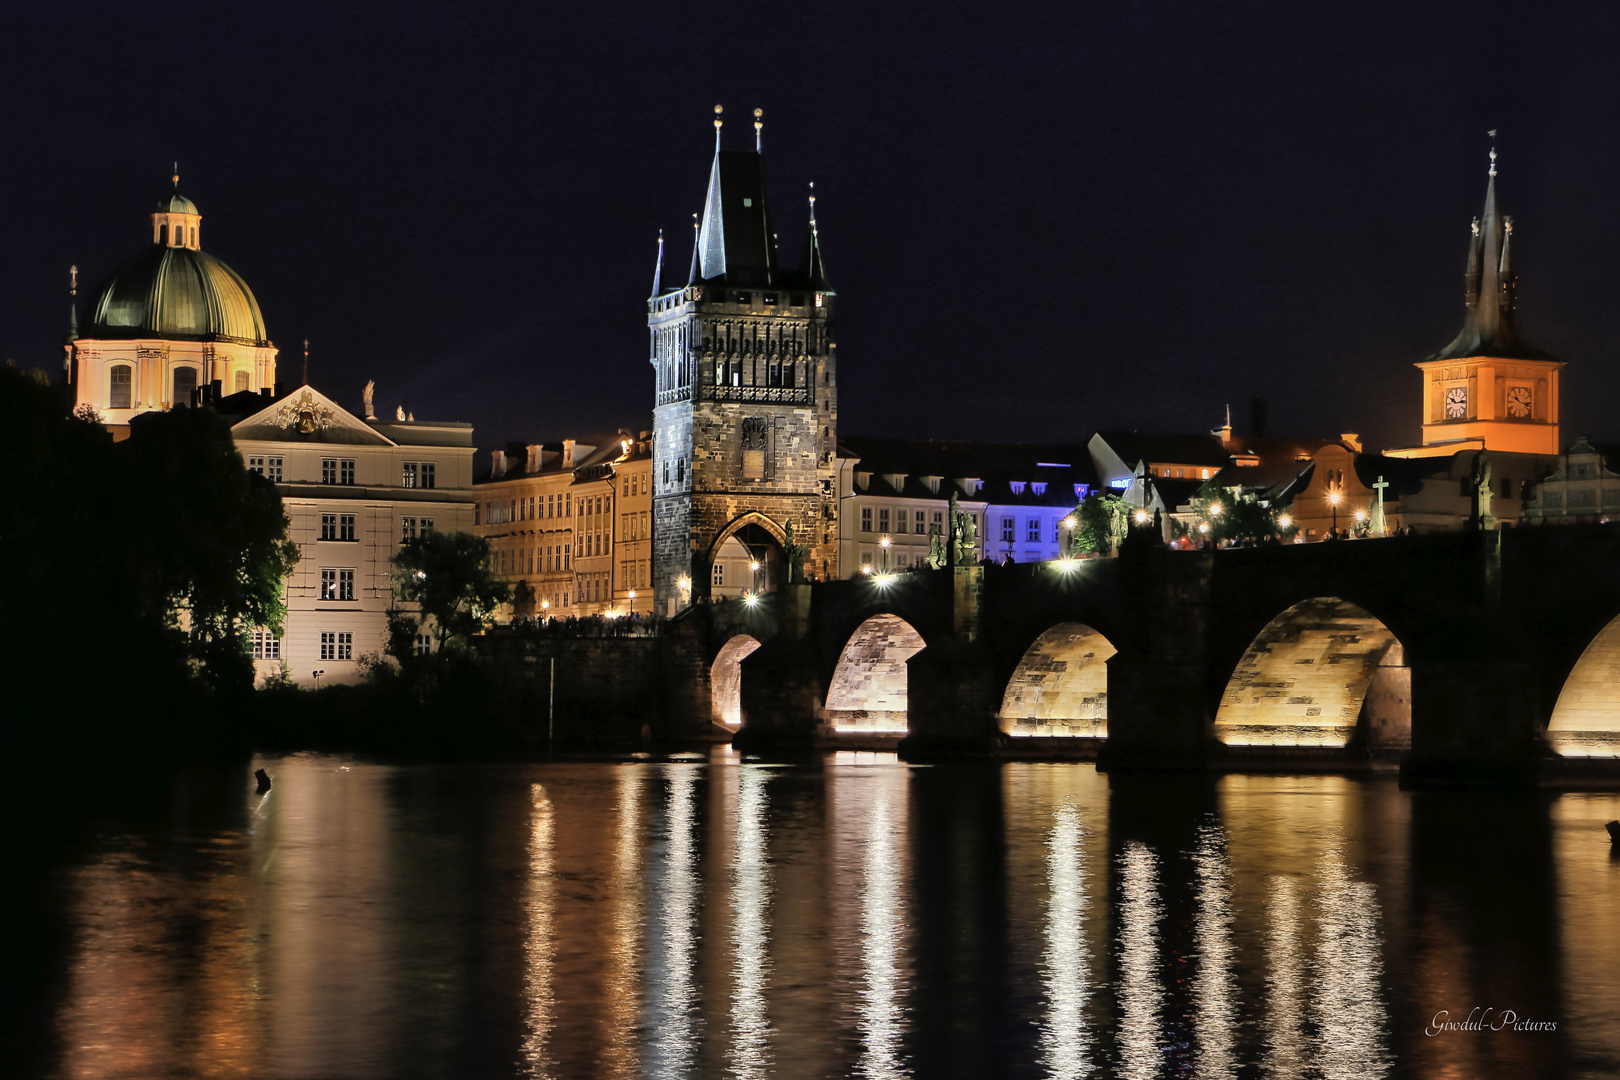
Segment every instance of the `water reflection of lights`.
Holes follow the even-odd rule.
[[[1231,890],[1225,839],[1221,828],[1210,823],[1199,830],[1198,842],[1192,856],[1197,876],[1197,908],[1195,930],[1198,964],[1193,993],[1197,1017],[1197,1074],[1201,1079],[1235,1076],[1234,1043],[1235,1012],[1239,994],[1234,973],[1234,949],[1232,938]]]
[[[767,769],[760,767],[740,767],[733,873],[733,971],[735,979],[732,1014],[733,1043],[731,1049],[735,1075],[742,1077],[763,1077],[770,1074],[769,1025],[765,992],[768,980],[769,916],[770,885],[765,822]]]
[[[538,1077],[553,1075],[554,1054],[547,1052],[554,1017],[555,997],[553,986],[553,970],[555,955],[553,858],[554,848],[554,810],[543,786],[535,783],[531,789],[531,828],[528,846],[529,886],[527,905],[529,926],[525,942],[527,1015],[523,1053],[530,1075]]]
[[[660,1076],[686,1075],[691,1071],[697,1051],[698,1004],[694,979],[697,939],[696,913],[701,887],[697,870],[699,858],[695,834],[695,802],[699,768],[687,765],[675,765],[664,770],[669,782],[667,810],[668,834],[664,881],[662,922],[664,951],[663,986],[652,998],[656,1020],[651,1037],[649,1074]]]
[[[635,768],[620,768],[617,774],[618,822],[614,855],[615,910],[613,920],[613,946],[609,978],[610,996],[610,1038],[602,1075],[636,1076],[640,1035],[639,1024],[642,903],[640,873],[642,847],[642,771]]]
[[[1267,927],[1267,1021],[1265,1026],[1267,1042],[1263,1063],[1264,1075],[1282,1080],[1290,1080],[1303,1074],[1305,1048],[1303,998],[1307,975],[1306,949],[1300,933],[1303,916],[1300,898],[1300,882],[1294,878],[1281,876],[1270,878],[1265,916]]]
[[[1157,1078],[1164,1058],[1159,1046],[1159,1017],[1162,994],[1157,959],[1157,929],[1162,910],[1157,897],[1158,874],[1156,857],[1145,845],[1133,840],[1127,844],[1119,860],[1122,895],[1119,906],[1120,929],[1119,934],[1121,993],[1121,1013],[1118,1034],[1121,1064],[1119,1076],[1130,1078]]]
[[[902,980],[898,958],[904,913],[899,867],[903,838],[896,826],[887,776],[879,779],[870,813],[865,852],[862,909],[862,953],[865,987],[861,995],[859,1028],[866,1042],[857,1075],[876,1078],[899,1077],[906,1074],[901,1055],[903,1009],[898,996]]]
[[[1082,855],[1084,833],[1078,805],[1062,804],[1054,811],[1055,823],[1049,831],[1046,856],[1049,896],[1046,929],[1045,984],[1049,1010],[1042,1030],[1047,1074],[1060,1080],[1083,1077],[1090,1072],[1089,1040],[1084,1017],[1089,988],[1089,958],[1084,925],[1089,904]]]
[[[1381,997],[1381,969],[1376,892],[1373,885],[1352,879],[1342,851],[1335,846],[1324,853],[1320,864],[1317,925],[1319,934],[1313,1014],[1319,1018],[1320,1072],[1326,1080],[1379,1077],[1388,1074],[1392,1062],[1385,1043],[1386,1016]]]

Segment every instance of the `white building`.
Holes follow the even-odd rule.
[[[289,536],[298,544],[301,559],[287,583],[287,621],[280,641],[262,630],[254,633],[254,665],[261,678],[286,668],[297,683],[353,682],[359,677],[358,659],[366,653],[381,654],[386,639],[386,613],[392,601],[391,560],[404,540],[428,531],[471,531],[473,523],[472,471],[474,450],[470,423],[362,420],[307,385],[278,401],[263,397],[264,406],[232,425],[233,437],[249,468],[274,481],[291,521]],[[243,412],[254,396],[242,394],[220,401],[221,412]]]

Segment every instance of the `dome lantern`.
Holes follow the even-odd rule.
[[[151,217],[153,232],[153,243],[164,246],[184,248],[195,251],[200,249],[200,212],[192,201],[178,192],[179,175],[177,171],[172,178],[174,190],[159,202]]]

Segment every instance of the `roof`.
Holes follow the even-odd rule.
[[[1109,431],[1099,431],[1094,438],[1102,440],[1129,467],[1134,468],[1142,462],[1179,464],[1220,467],[1227,464],[1232,452],[1222,444],[1218,436],[1206,434],[1176,434]]]
[[[974,479],[982,481],[974,500],[1002,504],[1072,506],[1077,498],[1075,484],[1096,488],[1096,475],[1085,447],[1047,444],[1009,444],[855,437],[840,439],[839,455],[857,461],[857,471],[872,474],[864,493],[921,498],[941,498],[949,493],[943,486],[936,492],[923,478],[934,476],[949,480]]]
[[[82,336],[91,339],[165,338],[182,340],[223,341],[262,346],[270,344],[260,308],[245,281],[223,262],[199,250],[154,244],[113,272],[98,288],[90,304],[88,322]]]
[[[1513,359],[1552,360],[1556,359],[1526,342],[1515,325],[1517,277],[1511,254],[1512,219],[1499,214],[1495,189],[1496,169],[1494,148],[1482,217],[1472,225],[1466,277],[1465,318],[1461,330],[1449,344],[1422,362],[1451,360],[1479,356]]]
[[[163,198],[157,205],[156,212],[161,213],[182,213],[196,215],[200,215],[200,211],[190,199],[182,195],[176,190]]]

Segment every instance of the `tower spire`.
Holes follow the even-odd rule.
[[[68,336],[70,342],[78,338],[77,309],[76,305],[77,283],[77,266],[73,264],[70,268],[70,328]]]
[[[661,279],[663,266],[664,246],[663,230],[660,228],[658,236],[658,247],[654,279],[651,294],[652,298],[661,294]]]
[[[304,351],[303,356],[303,386],[309,386],[309,339],[304,339],[303,344]]]
[[[717,104],[714,108],[715,118],[713,122],[716,140],[715,148],[717,155],[721,148],[721,131],[723,124],[721,117],[723,110],[723,105]]]
[[[819,237],[816,213],[816,198],[813,180],[809,185],[808,205],[809,209],[808,228],[804,273],[807,285],[812,289],[829,290],[822,253],[819,244]]]
[[[692,215],[694,239],[692,260],[689,271],[688,284],[695,284],[699,279],[699,270],[700,260],[699,249],[701,241],[699,215],[695,211]]]
[[[756,140],[756,153],[762,153],[762,108],[754,108],[754,125]]]

